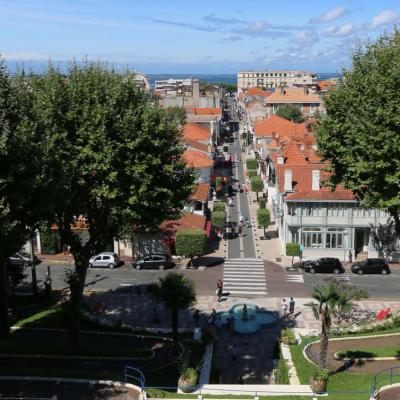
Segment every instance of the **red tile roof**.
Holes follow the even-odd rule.
[[[286,164],[307,164],[307,162],[304,155],[301,151],[298,146],[294,141],[290,141],[288,145],[285,148],[283,154],[284,159]]]
[[[206,155],[198,151],[192,150],[186,150],[183,154],[183,158],[185,162],[188,167],[193,167],[198,169],[203,168],[212,167],[214,163],[213,164],[213,160],[209,159]]]
[[[254,97],[258,96],[263,97],[267,97],[271,96],[272,92],[266,91],[261,88],[257,87],[251,87],[253,88],[249,88],[245,93],[246,96],[254,96]]]
[[[194,123],[188,123],[184,125],[182,130],[184,139],[200,140],[204,140],[208,141],[210,136],[210,130],[204,127]]]
[[[186,142],[187,146],[193,148],[202,152],[208,154],[209,150],[209,145],[203,143],[196,140],[185,139],[185,144]]]
[[[221,115],[221,108],[192,108],[191,110],[192,114],[197,115]]]
[[[296,134],[306,134],[306,128],[304,124],[297,124],[275,115],[269,117],[255,123],[253,127],[255,135],[259,137],[264,137],[273,136],[273,134],[292,137]]]
[[[275,163],[278,187],[279,192],[284,192],[284,170],[292,170],[292,179],[293,193],[289,193],[285,196],[287,200],[338,200],[356,200],[351,190],[347,190],[340,187],[333,191],[328,187],[321,185],[320,189],[316,191],[312,190],[312,171],[316,170],[320,170],[320,178],[322,183],[328,176],[328,172],[324,171],[328,164],[279,164]]]
[[[206,183],[199,183],[201,184],[197,184],[194,192],[191,196],[190,198],[193,200],[194,200],[202,202],[207,202],[209,194],[210,185]]]
[[[317,84],[317,90],[321,91],[322,90],[327,90],[331,87],[335,85],[335,82],[330,80],[325,80],[323,81],[318,81]]]
[[[318,103],[322,103],[322,100],[316,95],[310,92],[305,93],[303,88],[285,88],[281,93],[280,89],[276,90],[273,94],[266,99],[266,104],[296,104],[294,103],[303,104],[311,103],[315,104]]]
[[[160,225],[160,229],[165,235],[170,236],[174,235],[178,230],[187,229],[201,230],[205,230],[207,222],[205,217],[201,215],[195,214],[187,213],[177,220],[173,220],[165,221]]]

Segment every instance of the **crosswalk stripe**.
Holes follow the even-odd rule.
[[[304,283],[304,279],[302,275],[285,275],[285,281],[290,282],[300,283]]]
[[[232,296],[245,296],[249,295],[258,296],[267,294],[267,286],[265,272],[264,262],[261,260],[253,258],[254,259],[229,259],[225,261],[223,271],[223,283],[224,287]]]

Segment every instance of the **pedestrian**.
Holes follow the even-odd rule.
[[[353,255],[351,249],[349,249],[349,253],[348,256],[350,265],[351,263],[352,265]]]
[[[234,343],[230,346],[229,347],[229,352],[231,356],[232,361],[237,361],[238,351],[238,350],[235,343]]]
[[[217,286],[217,292],[218,302],[220,302],[223,294],[223,283],[221,279],[219,281],[218,279]]]
[[[199,322],[200,318],[199,310],[197,309],[196,309],[193,315],[193,319],[195,324],[195,326],[199,326]]]
[[[233,201],[231,197],[228,197],[228,205],[230,208],[233,204]]]
[[[288,306],[285,298],[283,298],[281,303],[282,313],[284,317],[286,316],[287,312],[287,310]]]
[[[293,297],[290,298],[289,307],[289,311],[290,315],[293,315],[294,313],[295,306],[295,302],[293,298]]]
[[[222,321],[219,315],[216,319],[215,324],[215,328],[216,326],[217,330],[221,329],[222,325]]]
[[[240,223],[238,227],[238,236],[241,236],[242,234],[242,224]]]
[[[211,325],[215,325],[215,321],[216,321],[217,314],[215,309],[212,309],[212,312],[209,319],[208,320],[208,324]]]

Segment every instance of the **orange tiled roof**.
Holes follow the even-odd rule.
[[[301,151],[298,146],[294,141],[290,141],[288,145],[286,147],[283,153],[283,156],[285,160],[285,163],[290,164],[288,163],[303,164],[307,164],[307,162],[304,155]]]
[[[273,134],[293,137],[296,133],[301,134],[306,134],[306,128],[304,124],[297,124],[275,115],[269,117],[255,123],[253,127],[255,135],[260,137],[265,136],[273,136]]]
[[[317,84],[317,89],[320,90],[327,90],[331,87],[335,85],[335,82],[330,80],[326,80],[322,81],[318,81]]]
[[[184,140],[190,139],[191,140],[203,140],[208,141],[210,136],[210,130],[204,127],[194,123],[188,123],[184,125],[182,130],[183,134]]]
[[[268,144],[268,148],[270,149],[274,149],[279,148],[279,146],[275,139],[274,139]]]
[[[194,140],[186,139],[185,142],[189,148],[190,147],[193,148],[202,152],[208,154],[209,150],[209,145],[203,143],[196,140]]]
[[[311,92],[305,93],[303,88],[285,88],[282,93],[279,89],[277,90],[270,96],[266,99],[266,104],[285,104],[283,103],[290,104],[298,103],[300,104],[311,103],[315,104],[316,103],[320,104],[322,102],[320,98]]]
[[[207,202],[209,194],[210,185],[206,183],[199,183],[201,184],[197,184],[196,187],[195,192],[191,195],[190,199],[198,201],[203,202]]]
[[[267,97],[271,96],[272,92],[266,91],[261,88],[257,87],[253,87],[251,88],[250,88],[245,92],[246,96],[256,96]]]
[[[292,179],[293,193],[289,193],[285,196],[287,200],[301,199],[302,200],[356,200],[351,190],[347,190],[340,187],[333,191],[329,188],[322,185],[319,190],[313,191],[312,188],[312,170],[320,170],[320,176],[321,182],[327,179],[329,173],[323,170],[327,167],[327,164],[275,164],[279,192],[284,192],[284,170],[292,170]]]
[[[185,162],[188,167],[201,168],[213,167],[213,160],[209,159],[206,155],[198,151],[192,150],[186,150],[183,154],[183,158]]]
[[[187,213],[177,220],[173,220],[165,221],[160,225],[160,229],[164,234],[169,235],[174,235],[178,230],[187,229],[192,229],[205,230],[207,221],[205,216],[200,215]]]
[[[220,115],[221,113],[221,108],[192,108],[191,110],[192,114],[197,115]]]

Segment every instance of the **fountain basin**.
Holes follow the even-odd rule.
[[[245,304],[237,304],[231,307],[231,309],[227,312],[222,312],[218,314],[220,317],[223,324],[230,324],[235,332],[244,334],[256,332],[265,326],[275,323],[278,318],[276,314],[277,313],[261,310],[255,305],[245,303],[247,304],[245,308]],[[247,311],[244,310],[247,306]]]

